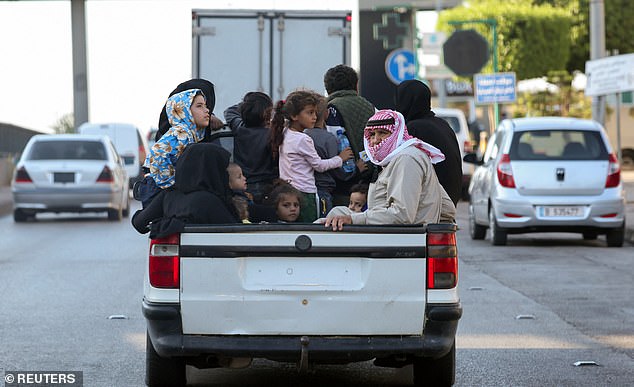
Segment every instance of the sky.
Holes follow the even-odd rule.
[[[132,123],[145,132],[157,125],[160,111],[170,92],[180,83],[191,78],[191,9],[314,9],[316,2],[312,0],[229,0],[87,0],[85,6],[88,68],[89,118],[91,122],[117,122]],[[43,132],[50,132],[59,119],[73,111],[71,16],[70,1],[0,1],[0,117],[0,121]],[[351,9],[353,0],[319,0],[320,9]]]

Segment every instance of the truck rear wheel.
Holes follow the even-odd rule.
[[[161,358],[155,350],[148,334],[146,332],[146,385],[151,387],[156,386],[186,386],[186,365],[184,360],[175,358]]]
[[[455,340],[449,352],[445,355],[437,359],[425,358],[415,358],[413,365],[414,386],[418,387],[425,386],[452,386],[455,381]]]

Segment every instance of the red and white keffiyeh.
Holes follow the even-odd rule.
[[[405,120],[401,113],[391,110],[385,110],[377,111],[368,121],[364,130],[364,144],[366,152],[371,162],[376,165],[385,166],[400,152],[409,146],[413,145],[429,156],[433,164],[443,161],[445,158],[444,154],[436,147],[410,135],[405,124]],[[378,144],[371,146],[369,141],[371,133],[378,128],[389,131],[391,135]]]

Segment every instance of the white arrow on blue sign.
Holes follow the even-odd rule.
[[[416,69],[414,54],[411,50],[405,49],[396,49],[388,54],[385,61],[385,71],[390,81],[397,85],[406,80],[415,79]]]
[[[506,72],[508,73],[478,74],[474,75],[475,93],[475,104],[506,103],[516,102],[516,74],[513,72]]]

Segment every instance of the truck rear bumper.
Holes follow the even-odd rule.
[[[462,309],[460,303],[428,306],[426,313],[427,319],[422,336],[288,336],[269,335],[263,336],[239,335],[183,335],[179,304],[158,304],[143,301],[143,313],[147,321],[148,333],[156,352],[163,357],[180,357],[215,356],[265,358],[282,361],[298,361],[303,351],[308,354],[310,360],[314,362],[352,362],[399,355],[423,356],[436,358],[448,353],[454,342],[458,321],[462,313]]]

